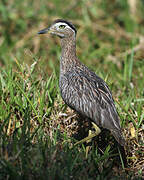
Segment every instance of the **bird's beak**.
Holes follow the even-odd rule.
[[[39,31],[38,34],[42,34],[51,33],[53,31],[49,28],[45,28],[45,29]]]

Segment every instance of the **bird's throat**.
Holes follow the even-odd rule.
[[[60,71],[63,75],[64,74],[68,71],[73,70],[73,69],[76,65],[78,62],[79,64],[79,62],[76,56],[76,41],[75,36],[70,36],[72,37],[62,38],[61,41],[61,46],[62,50],[60,64]]]
[[[62,37],[61,42],[62,54],[61,55],[62,59],[66,59],[65,58],[69,60],[75,58],[76,56],[76,41],[75,36],[69,36],[71,37],[63,38]]]

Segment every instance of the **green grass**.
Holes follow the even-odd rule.
[[[98,180],[117,179],[141,179],[144,175],[143,163],[144,159],[144,154],[143,150],[144,144],[144,77],[144,70],[143,39],[144,35],[143,16],[144,6],[143,1],[138,2],[139,10],[132,14],[130,6],[125,0],[111,1],[112,0],[88,1],[60,1],[56,0],[52,1],[32,1],[26,0],[24,1],[12,0],[10,2],[2,0],[0,7],[0,35],[0,116],[0,179],[6,179],[10,180],[15,179],[61,179],[76,179],[81,180],[94,179]],[[91,143],[74,146],[74,143],[86,136],[90,127],[83,122],[83,120],[65,105],[61,98],[58,86],[59,74],[59,60],[61,51],[59,39],[50,35],[44,36],[37,35],[37,32],[51,24],[56,18],[62,18],[70,20],[75,24],[78,30],[77,39],[77,54],[80,60],[106,81],[110,88],[114,97],[121,121],[121,123],[126,140],[126,145],[125,150],[119,147],[110,132],[104,130],[98,137],[94,138]],[[89,144],[90,150],[86,159],[86,149]]]

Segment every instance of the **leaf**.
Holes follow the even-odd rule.
[[[133,125],[130,127],[131,137],[131,138],[135,138],[136,136],[136,131]]]

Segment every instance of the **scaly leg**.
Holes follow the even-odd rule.
[[[89,145],[86,146],[86,158],[87,160],[89,149],[90,151],[90,145],[87,143],[89,143],[93,140],[91,139],[90,139],[85,142]],[[88,137],[91,136],[92,132],[93,131],[89,130]]]
[[[93,128],[94,128],[96,132],[92,133],[89,133],[88,137],[85,138],[81,140],[74,144],[75,145],[86,142],[96,136],[101,132],[100,128],[94,123],[92,121]]]

